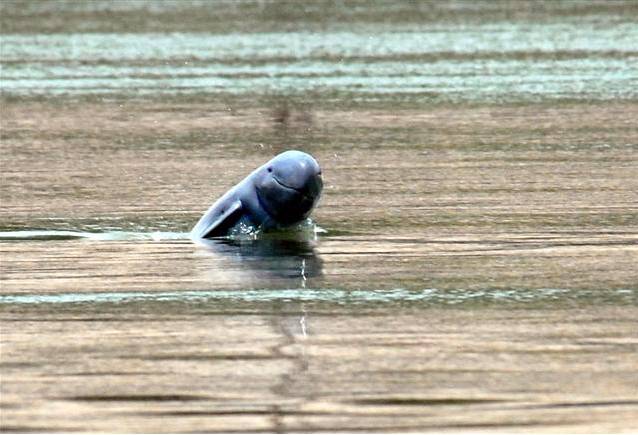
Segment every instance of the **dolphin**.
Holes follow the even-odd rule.
[[[254,171],[215,202],[200,219],[189,234],[193,240],[226,236],[233,227],[240,222],[266,230],[291,226],[307,218],[319,200],[323,185],[320,166],[314,158],[308,154],[297,150],[289,150],[278,155]]]

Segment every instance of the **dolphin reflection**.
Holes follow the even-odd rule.
[[[215,260],[211,261],[208,276],[213,280],[221,274],[237,273],[237,280],[243,281],[247,285],[252,284],[264,288],[282,284],[281,279],[285,280],[286,284],[298,287],[305,287],[307,279],[323,276],[323,263],[315,249],[316,242],[300,238],[285,238],[269,237],[263,234],[257,239],[198,239],[195,243],[206,248],[206,250]],[[247,278],[254,282],[249,283]]]

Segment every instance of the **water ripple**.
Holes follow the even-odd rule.
[[[36,240],[64,240],[83,239],[107,241],[126,240],[183,240],[189,238],[189,233],[167,232],[136,232],[120,231],[98,232],[88,232],[68,230],[23,230],[19,231],[6,231],[0,232],[0,241],[5,240],[21,241]]]
[[[404,289],[380,290],[309,289],[299,288],[295,289],[268,289],[199,291],[141,292],[68,293],[52,294],[6,295],[0,297],[0,304],[61,304],[94,303],[123,303],[139,301],[166,301],[199,302],[222,300],[253,302],[291,301],[306,302],[329,302],[341,304],[407,302],[427,302],[435,304],[461,304],[466,302],[483,301],[523,302],[544,301],[600,296],[600,292],[564,289],[533,289],[505,290],[501,289],[481,290],[467,290],[463,289],[451,290],[425,289],[417,291]],[[630,289],[620,289],[607,292],[611,298],[635,299],[637,291]]]

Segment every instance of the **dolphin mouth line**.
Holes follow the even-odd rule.
[[[277,177],[273,176],[273,179],[281,186],[288,189],[296,191],[298,193],[303,195],[303,192],[299,189],[295,188],[284,183],[277,179]]]

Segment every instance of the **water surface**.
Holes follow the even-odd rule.
[[[0,341],[0,426],[5,431],[85,431],[130,432],[247,431],[483,431],[612,432],[638,429],[638,168],[635,2],[553,2],[536,7],[518,2],[327,3],[323,9],[310,4],[299,10],[276,3],[142,2],[7,2],[0,3],[1,38]],[[289,147],[309,151],[322,163],[325,191],[313,218],[319,231],[196,245],[187,233],[214,200],[273,155]]]

